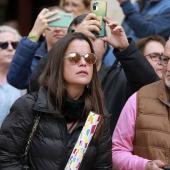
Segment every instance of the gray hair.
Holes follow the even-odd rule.
[[[21,40],[21,36],[17,30],[11,27],[6,25],[2,25],[1,27],[0,25],[0,33],[6,32],[10,32],[14,34],[16,36],[16,40],[19,41]]]

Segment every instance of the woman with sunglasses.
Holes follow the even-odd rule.
[[[28,94],[17,100],[12,107],[10,113],[3,123],[0,138],[0,169],[3,170],[7,169],[16,170],[22,169],[23,160],[20,159],[27,145],[28,138],[32,128],[36,115],[40,116],[40,119],[28,149],[28,161],[27,163],[30,169],[43,170],[64,170],[67,162],[77,140],[88,115],[90,111],[92,111],[102,116],[95,133],[88,147],[79,169],[80,170],[112,170],[111,151],[111,141],[109,128],[109,124],[104,113],[103,98],[101,89],[99,83],[96,66],[96,57],[91,42],[87,37],[80,33],[70,33],[58,41],[54,47],[50,52],[50,58],[44,71],[40,77],[40,83],[41,87],[39,91]]]
[[[21,38],[18,32],[14,29],[8,26],[4,25],[0,26],[0,128],[4,119],[9,112],[10,108],[16,99],[18,99],[22,94],[23,96],[23,91],[19,90],[12,86],[7,82],[7,75],[9,68],[9,66],[14,55],[17,45]]]

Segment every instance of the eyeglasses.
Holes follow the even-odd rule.
[[[156,61],[160,61],[159,57],[160,58],[161,55],[162,57],[162,54],[156,53],[153,53],[145,55],[145,57],[149,56],[151,59],[151,60]]]
[[[82,57],[83,57],[85,61],[89,64],[94,64],[96,62],[96,58],[98,58],[94,55],[96,54],[91,53],[87,53],[83,55],[77,52],[71,52],[66,56],[64,57],[67,58],[70,62],[75,64],[79,62],[81,58]]]
[[[159,57],[159,61],[160,61],[162,65],[166,67],[167,66],[170,59],[170,57],[163,55]]]
[[[19,42],[0,42],[0,48],[4,50],[8,48],[9,44],[11,44],[14,50],[15,49],[16,49]]]

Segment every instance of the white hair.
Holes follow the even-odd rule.
[[[0,25],[0,33],[6,32],[10,32],[14,34],[16,36],[16,40],[19,41],[21,40],[21,36],[17,30],[11,27],[6,25],[2,25],[1,27]]]

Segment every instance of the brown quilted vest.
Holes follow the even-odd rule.
[[[137,92],[137,111],[136,128],[134,142],[134,147],[133,154],[138,155],[138,156],[152,160],[154,160],[158,159],[162,161],[167,165],[170,165],[170,105],[168,102],[169,98],[169,88],[167,88],[164,82],[164,80],[153,83],[142,88]]]

